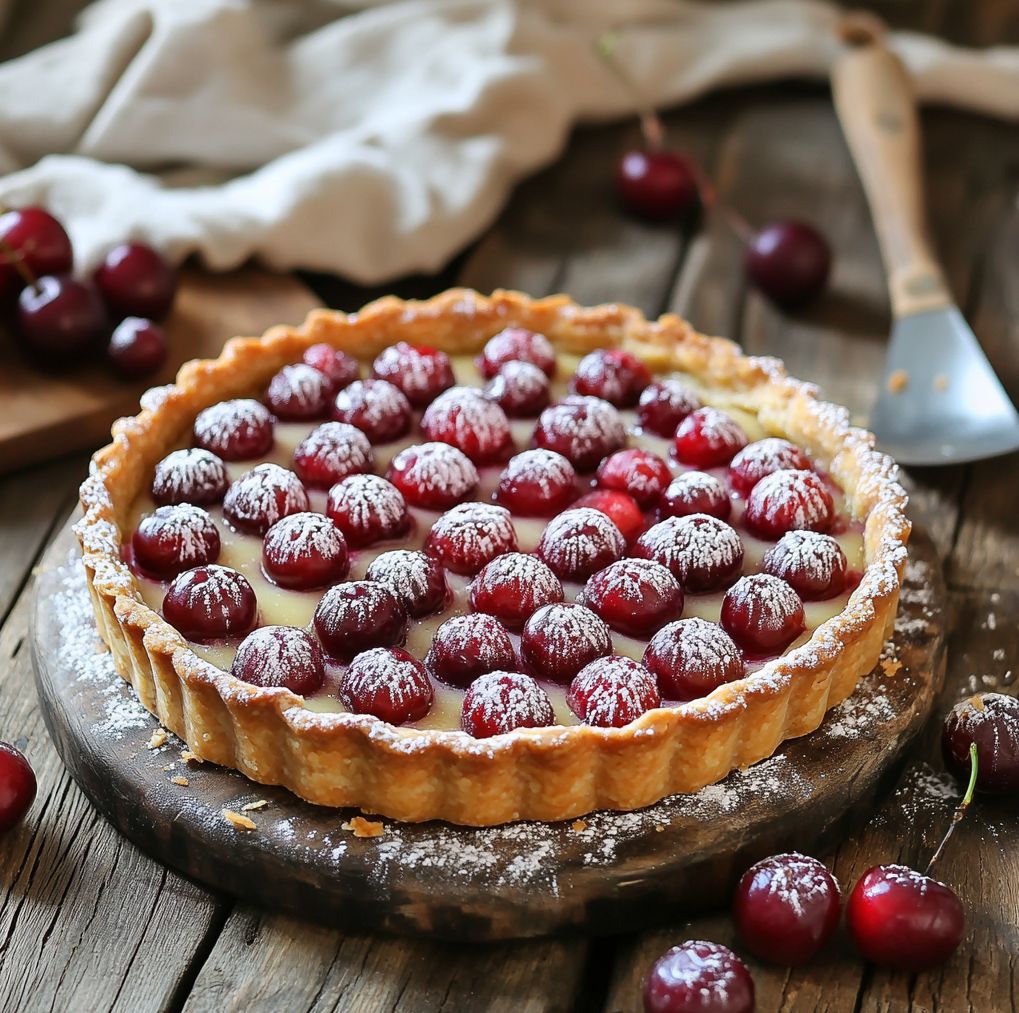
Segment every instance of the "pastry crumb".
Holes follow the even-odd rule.
[[[176,776],[171,779],[173,783],[184,786],[188,786],[189,782],[187,778],[180,776]]]
[[[656,832],[663,832],[665,828],[665,826],[661,824],[656,824],[655,827]]]
[[[879,663],[882,670],[887,676],[893,676],[903,668],[902,662],[895,658],[886,658]]]
[[[360,816],[353,818],[350,822],[342,824],[342,829],[353,831],[354,836],[358,838],[370,838],[382,836],[385,830],[383,823],[369,821]]]
[[[167,734],[164,728],[158,728],[153,731],[148,744],[148,748],[155,749],[163,745],[167,739]]]
[[[259,810],[268,805],[268,801],[263,799],[252,803],[245,804],[241,809],[242,812],[254,811]]]
[[[887,379],[887,387],[890,393],[895,394],[899,393],[907,387],[909,382],[909,373],[905,370],[899,369],[890,373]]]
[[[194,762],[198,763],[202,762],[198,756],[189,749],[183,749],[180,754],[182,760],[186,763]]]
[[[255,823],[249,818],[228,809],[222,809],[222,816],[237,829],[253,830],[257,829]]]
[[[949,385],[949,377],[944,374],[937,374],[933,380],[933,388],[937,391],[946,391]]]
[[[580,833],[586,829],[587,825],[584,821],[580,820],[576,820],[572,825],[573,832]]]
[[[172,764],[164,765],[163,768],[164,771],[169,771],[173,769],[174,768],[174,764],[170,763]]]

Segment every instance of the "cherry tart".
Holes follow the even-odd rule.
[[[82,495],[86,514],[78,529],[105,636],[146,702],[181,735],[179,701],[203,728],[232,727],[232,736],[196,736],[195,754],[327,805],[354,805],[403,820],[446,819],[480,826],[517,818],[564,819],[601,807],[628,809],[701,786],[769,755],[786,737],[808,733],[874,663],[894,615],[908,526],[888,462],[836,412],[768,361],[744,359],[727,343],[695,335],[671,316],[654,325],[627,307],[590,309],[500,292],[495,298],[442,296],[424,305],[387,300],[355,316],[318,311],[304,329],[277,328],[270,340],[237,340],[219,362],[185,366],[175,386],[147,393],[141,416],[118,425],[116,442],[98,454]]]

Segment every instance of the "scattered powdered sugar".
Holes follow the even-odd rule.
[[[395,596],[385,585],[371,580],[343,582],[332,586],[321,596],[315,611],[316,628],[322,626],[329,629],[353,629],[361,630],[373,628],[377,611],[381,608],[386,608]]]
[[[557,363],[554,348],[544,335],[519,328],[508,328],[488,340],[483,350],[484,364],[490,373],[494,369],[516,363],[535,366],[550,376],[554,373]]]
[[[785,581],[768,574],[760,573],[740,578],[728,592],[735,609],[746,613],[750,617],[747,626],[768,629],[780,627],[787,617],[802,609],[802,604],[797,594]]]
[[[828,535],[808,530],[788,531],[765,555],[762,566],[765,571],[786,580],[791,576],[801,576],[812,585],[829,585],[837,568],[844,572],[846,565],[845,555],[837,540]]]
[[[263,463],[245,473],[232,484],[226,494],[223,505],[224,514],[231,522],[243,527],[256,527],[266,530],[281,518],[289,514],[309,510],[310,504],[306,490],[294,472],[272,463]]]
[[[496,403],[501,403],[502,399],[510,397],[513,402],[532,404],[542,398],[547,402],[547,394],[550,388],[549,379],[540,367],[530,362],[513,360],[504,363],[497,374],[486,385],[484,389],[485,397]]]
[[[157,464],[152,485],[152,496],[159,504],[175,504],[184,502],[201,493],[208,491],[211,499],[215,498],[217,492],[224,493],[229,483],[227,470],[223,461],[210,451],[202,448],[191,448],[173,451]]]
[[[765,885],[761,880],[766,877],[767,893],[789,908],[797,915],[802,915],[805,904],[820,896],[827,896],[831,888],[830,879],[815,860],[796,854],[785,854],[781,862],[771,862],[755,876],[755,885],[758,891]]]
[[[444,496],[456,498],[465,497],[476,488],[479,478],[476,468],[467,456],[457,448],[443,442],[429,442],[405,449],[394,458],[390,467],[393,473],[402,473],[402,484],[426,492],[437,492]]]
[[[542,535],[537,548],[538,555],[563,579],[584,578],[621,557],[626,549],[626,541],[616,526],[603,512],[587,507],[577,507],[565,511],[550,521]]]
[[[790,441],[775,437],[768,437],[748,445],[737,453],[730,464],[730,469],[744,480],[744,485],[754,484],[764,477],[781,470],[800,470],[809,469],[811,463],[805,452]]]
[[[175,597],[183,608],[207,615],[218,614],[226,604],[240,610],[254,593],[246,578],[237,570],[216,564],[210,564],[197,571],[187,571],[179,576],[171,586],[168,597]],[[204,579],[199,578],[204,571]]]

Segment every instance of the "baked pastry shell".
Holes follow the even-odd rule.
[[[195,360],[182,366],[175,383],[146,392],[138,415],[114,423],[111,443],[96,453],[81,491],[82,519],[76,526],[98,626],[121,675],[135,687],[144,706],[181,738],[198,758],[238,769],[256,782],[284,785],[311,803],[353,807],[405,821],[437,819],[480,827],[518,819],[563,820],[597,809],[633,810],[672,794],[694,792],[772,754],[783,741],[816,730],[828,709],[847,697],[876,662],[894,623],[910,525],[893,461],[874,449],[874,436],[848,424],[847,410],[819,401],[816,388],[788,377],[778,360],[743,356],[732,342],[699,334],[674,314],[650,322],[635,308],[614,304],[583,308],[562,295],[538,300],[500,289],[490,297],[456,288],[422,303],[386,297],[353,314],[315,309],[300,327],[274,326],[260,338],[232,338],[217,360]],[[146,604],[121,553],[132,503],[150,484],[155,465],[188,434],[198,412],[222,400],[259,395],[275,372],[321,341],[364,359],[399,341],[441,348],[451,354],[473,353],[507,325],[543,332],[560,352],[582,354],[601,347],[622,347],[639,355],[655,373],[682,372],[698,384],[710,404],[750,411],[768,432],[804,446],[845,491],[847,507],[864,525],[865,573],[842,612],[814,630],[808,641],[753,674],[681,706],[652,710],[622,729],[579,726],[526,729],[479,741],[463,733],[395,727],[370,716],[312,712],[287,689],[254,687],[200,659],[174,629]]]

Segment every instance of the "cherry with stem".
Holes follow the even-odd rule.
[[[970,743],[970,777],[966,792],[962,801],[955,811],[949,828],[929,862],[924,874],[927,878],[931,878],[936,864],[941,857],[956,828],[964,817],[973,798],[977,782],[978,764],[976,743]]]

